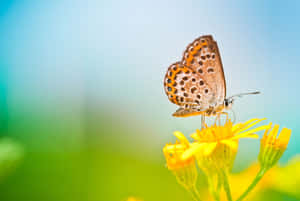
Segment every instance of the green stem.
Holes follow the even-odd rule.
[[[189,191],[192,195],[192,196],[195,201],[201,201],[199,192],[198,191],[195,185],[193,188],[189,189]]]
[[[224,186],[224,189],[226,193],[227,199],[228,201],[232,201],[232,197],[229,183],[227,173],[224,171],[221,172],[222,176],[224,183],[223,182]]]
[[[214,196],[215,201],[220,201],[220,195],[216,192],[214,190],[213,194],[213,198]]]
[[[212,195],[215,201],[220,201],[220,194],[221,184],[219,180],[219,178],[215,181],[217,182],[216,187],[214,181],[217,178],[213,178],[213,177],[208,180],[209,184],[209,188]]]
[[[262,178],[266,172],[268,170],[264,168],[261,168],[259,172],[257,174],[255,178],[248,188],[247,189],[237,200],[238,201],[242,201],[253,189],[258,183]]]

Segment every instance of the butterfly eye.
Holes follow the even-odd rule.
[[[224,102],[225,107],[228,107],[229,103],[227,99],[225,99]]]

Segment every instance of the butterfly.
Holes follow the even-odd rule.
[[[167,71],[164,80],[164,87],[166,94],[171,102],[181,107],[172,115],[176,117],[185,117],[197,115],[207,116],[211,116],[223,114],[225,109],[230,109],[235,98],[250,94],[258,94],[258,91],[240,94],[226,98],[226,83],[221,59],[217,44],[211,35],[205,35],[196,39],[190,44],[187,47],[183,54],[182,60],[171,65]]]

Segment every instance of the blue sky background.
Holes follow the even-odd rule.
[[[266,117],[268,120],[293,129],[293,136],[284,160],[299,152],[297,145],[300,141],[299,113],[299,64],[298,57],[300,50],[299,1],[293,1],[221,1],[217,2],[205,1],[139,1],[135,0],[123,1],[35,1],[0,1],[0,50],[1,94],[2,126],[4,130],[14,130],[15,126],[22,125],[22,119],[32,113],[41,113],[35,117],[43,121],[55,120],[66,123],[55,124],[53,133],[45,135],[32,132],[18,137],[28,139],[34,144],[45,143],[52,137],[60,138],[74,146],[80,146],[86,137],[86,110],[98,111],[105,117],[110,117],[112,125],[118,126],[120,122],[136,132],[120,137],[120,132],[111,137],[99,132],[100,139],[115,143],[128,138],[145,149],[151,156],[151,149],[160,150],[163,144],[174,139],[171,134],[176,129],[188,134],[200,126],[200,117],[177,119],[170,116],[178,107],[169,102],[163,91],[163,78],[168,66],[174,62],[180,60],[185,47],[197,37],[204,34],[212,34],[218,43],[222,58],[227,82],[227,95],[258,89],[263,94],[237,100],[234,107],[239,122],[256,117]],[[246,142],[241,148],[242,154],[258,144]]]

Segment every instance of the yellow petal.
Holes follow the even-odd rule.
[[[267,133],[268,135],[269,131],[272,127],[272,122],[269,123],[270,128],[265,130],[263,137],[263,139],[267,138]]]
[[[182,150],[187,147],[185,146],[184,146],[181,144],[167,144],[163,149],[164,152],[175,152],[177,150]]]
[[[279,148],[284,149],[286,148],[290,139],[291,133],[292,132],[291,129],[285,128],[284,127],[279,135],[278,140],[279,138],[279,145],[278,143]]]
[[[247,135],[255,133],[259,131],[268,129],[271,127],[268,125],[264,125],[266,126],[261,126],[251,130],[249,130],[243,133],[238,134],[238,135],[247,136]]]
[[[268,136],[267,139],[266,143],[269,144],[273,144],[275,142],[279,129],[279,125],[277,124],[275,125],[274,125],[273,129],[270,131]]]
[[[180,142],[188,146],[189,146],[190,143],[189,142],[185,136],[184,135],[184,134],[178,131],[176,131],[173,133],[180,141]]]
[[[230,148],[236,151],[238,148],[238,142],[234,140],[222,140],[221,143],[228,145]]]
[[[211,154],[215,149],[217,144],[216,142],[212,143],[206,143],[205,147],[203,148],[204,150],[203,154],[207,156]]]
[[[192,139],[193,138],[195,140],[199,140],[200,139],[197,132],[196,132],[194,133],[193,133],[190,135]]]
[[[244,125],[242,123],[238,123],[232,126],[232,132],[234,132],[238,129]]]
[[[237,133],[240,133],[250,128],[264,120],[265,120],[265,118],[263,119],[256,119],[254,122],[252,121],[247,124],[245,124],[245,127],[239,130],[237,130]],[[251,123],[252,122],[254,123]]]
[[[192,143],[189,149],[188,149],[182,154],[181,158],[182,160],[186,160],[191,157],[199,151],[206,143]]]
[[[246,126],[251,123],[255,121],[256,121],[260,120],[258,118],[255,118],[251,119],[247,121],[244,123],[239,123],[233,126],[232,129],[233,132],[237,131],[237,129],[241,129],[241,128]]]

